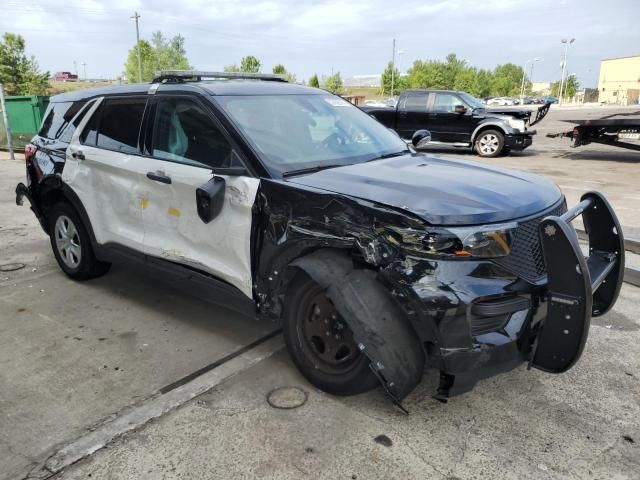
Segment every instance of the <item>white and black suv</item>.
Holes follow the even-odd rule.
[[[624,269],[623,234],[613,211],[601,193],[588,192],[577,206],[567,210],[564,197],[554,184],[536,175],[420,154],[373,118],[344,100],[322,90],[286,83],[277,76],[164,71],[153,83],[74,92],[53,97],[40,132],[25,149],[27,182],[16,187],[18,205],[26,197],[49,238],[60,268],[72,279],[85,280],[104,274],[118,257],[139,260],[143,265],[180,279],[216,285],[228,292],[225,301],[245,301],[261,316],[282,319],[285,339],[294,362],[311,383],[334,394],[354,394],[380,384],[397,403],[420,382],[425,365],[440,370],[439,400],[469,390],[479,379],[511,369],[525,361],[552,374],[566,371],[578,360],[585,344],[591,316],[604,314],[616,301]],[[590,237],[590,257],[584,258],[569,222],[581,214]],[[413,144],[419,146],[430,134],[423,130],[414,133]]]

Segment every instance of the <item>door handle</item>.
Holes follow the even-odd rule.
[[[147,174],[147,178],[157,182],[167,184],[171,184],[172,182],[171,178],[163,173],[164,172],[148,172]]]
[[[85,160],[85,157],[82,151],[79,150],[71,153],[72,157],[78,160]]]

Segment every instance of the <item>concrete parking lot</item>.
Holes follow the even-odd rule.
[[[409,478],[466,479],[495,478],[640,479],[640,289],[625,283],[614,311],[593,320],[586,351],[578,365],[566,374],[555,376],[524,368],[481,382],[474,391],[443,404],[431,399],[437,383],[437,372],[427,371],[421,385],[403,402],[410,414],[401,414],[379,390],[346,399],[316,391],[299,375],[283,349],[277,326],[224,308],[224,298],[204,299],[121,264],[105,277],[81,284],[68,280],[55,266],[48,239],[27,207],[15,207],[13,189],[24,176],[22,159],[11,161],[0,152],[0,266],[20,262],[25,268],[0,273],[0,480],[32,478],[86,479],[231,478]],[[605,192],[613,204],[627,233],[640,238],[640,154],[598,146],[569,149],[567,140],[544,138],[544,133],[571,128],[559,120],[575,115],[602,115],[601,110],[557,110],[541,123],[533,146],[523,153],[484,161],[548,175],[561,186],[571,204],[590,188]],[[270,391],[279,386],[297,386],[309,394],[305,403],[296,409],[276,410],[265,400]],[[466,151],[437,148],[439,154],[479,161]]]

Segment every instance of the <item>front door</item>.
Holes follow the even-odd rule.
[[[149,255],[187,265],[212,274],[233,285],[252,299],[252,285],[250,247],[252,211],[260,179],[247,176],[222,176],[226,183],[224,204],[220,214],[209,223],[204,223],[197,214],[196,189],[209,181],[213,177],[212,169],[240,165],[242,161],[228,136],[206,106],[194,97],[157,95],[155,108],[151,120],[153,129],[150,141],[150,168],[142,180],[145,233],[145,252]]]
[[[471,135],[475,121],[472,110],[469,106],[465,104],[459,96],[453,93],[445,92],[437,92],[432,105],[430,108],[431,130],[433,140],[451,143],[466,143],[470,142]],[[455,107],[461,105],[467,108],[466,113],[455,113]]]

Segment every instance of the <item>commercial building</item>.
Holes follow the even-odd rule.
[[[640,95],[640,55],[605,59],[601,61],[598,89],[600,103],[609,103],[623,105],[629,105],[638,104]]]

